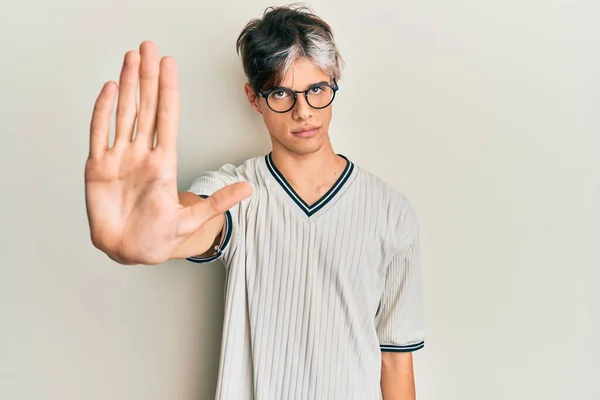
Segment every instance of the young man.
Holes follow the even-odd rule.
[[[225,164],[221,169],[200,174],[187,192],[177,193],[176,168],[176,139],[179,115],[178,78],[174,59],[165,56],[159,63],[156,45],[144,41],[138,51],[127,52],[119,83],[108,82],[99,95],[92,118],[90,152],[86,168],[86,201],[93,244],[121,264],[157,264],[171,258],[185,258],[194,262],[207,262],[221,258],[227,272],[225,313],[219,375],[216,398],[220,400],[334,400],[407,400],[415,398],[412,352],[424,347],[424,326],[422,313],[419,226],[409,199],[344,156],[334,152],[328,133],[342,63],[329,26],[307,8],[280,7],[267,9],[261,19],[252,20],[240,34],[237,45],[248,81],[243,88],[250,105],[261,115],[272,141],[272,152],[251,159],[239,166]],[[110,113],[118,91],[115,143],[108,145]],[[140,109],[136,104],[136,87],[140,84]]]

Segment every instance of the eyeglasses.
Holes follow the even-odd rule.
[[[339,88],[335,79],[333,86],[326,82],[322,82],[312,85],[304,91],[297,91],[284,87],[276,87],[265,92],[257,91],[266,101],[270,109],[278,113],[284,113],[292,110],[297,102],[297,95],[303,93],[307,102],[312,108],[321,109],[328,107],[332,103]]]

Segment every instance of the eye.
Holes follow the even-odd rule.
[[[285,91],[280,90],[272,93],[272,94],[275,98],[280,99],[284,98],[289,94]]]
[[[314,86],[309,89],[309,94],[318,94],[323,90],[323,86]]]

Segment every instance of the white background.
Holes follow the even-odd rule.
[[[597,287],[600,282],[600,111],[600,3],[593,1],[539,0],[371,1],[362,3],[327,0],[309,3],[333,27],[346,67],[335,104],[331,133],[335,150],[388,181],[412,200],[421,221],[427,330],[426,347],[414,355],[419,400],[600,399],[600,311]],[[124,53],[148,38],[156,42],[162,55],[174,55],[178,61],[182,86],[182,117],[179,143],[180,190],[185,190],[197,173],[268,152],[271,146],[261,119],[244,101],[242,66],[235,52],[235,39],[245,24],[273,3],[253,1],[29,1],[4,0],[0,9],[0,128],[2,133],[0,203],[0,399],[96,400],[209,400],[214,396],[220,343],[224,274],[222,264],[198,265],[175,259],[159,266],[121,266],[91,246],[85,211],[83,177],[92,105],[104,81],[117,80]]]

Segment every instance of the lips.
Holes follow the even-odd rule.
[[[295,135],[304,137],[311,136],[317,133],[317,132],[320,127],[316,126],[307,126],[291,132]]]

